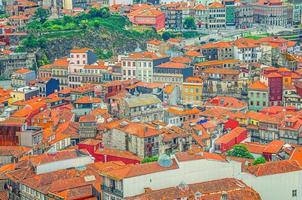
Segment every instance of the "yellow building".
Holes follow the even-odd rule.
[[[182,84],[182,100],[183,104],[190,104],[197,105],[201,105],[202,93],[203,86],[202,79],[198,77],[188,77],[186,81]]]

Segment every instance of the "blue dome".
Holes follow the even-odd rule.
[[[164,154],[163,153],[160,157],[159,155],[158,164],[163,167],[168,167],[172,166],[173,163],[171,159],[168,155]]]

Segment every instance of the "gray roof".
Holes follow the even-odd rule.
[[[125,102],[127,103],[129,107],[136,107],[149,105],[161,103],[161,100],[154,95],[148,94],[142,94],[138,96],[132,96],[129,98],[125,98]]]

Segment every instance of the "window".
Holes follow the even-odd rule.
[[[254,105],[253,101],[251,101],[250,104],[252,107]]]
[[[292,190],[292,197],[297,197],[297,190]]]

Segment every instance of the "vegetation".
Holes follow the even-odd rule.
[[[162,39],[166,41],[170,39],[171,37],[171,33],[166,31],[166,33],[165,31],[162,35]]]
[[[33,19],[34,19],[42,23],[44,23],[48,18],[50,14],[48,10],[46,9],[44,9],[40,7],[35,11],[34,17],[33,15]]]
[[[154,156],[150,157],[147,157],[142,160],[142,163],[145,163],[154,162],[158,160],[158,156]]]
[[[111,14],[108,8],[103,8],[99,9],[93,8],[87,13],[82,13],[73,17],[67,15],[57,19],[47,20],[49,15],[48,11],[42,8],[38,8],[31,22],[27,24],[26,29],[28,32],[28,36],[23,39],[17,49],[18,52],[28,51],[29,52],[38,52],[37,61],[38,65],[47,63],[57,57],[65,55],[67,50],[74,47],[74,45],[79,45],[78,47],[90,46],[89,47],[93,46],[100,59],[104,59],[112,57],[116,53],[116,49],[125,48],[128,41],[132,44],[136,42],[141,43],[145,40],[150,39],[159,38],[159,36],[154,29],[150,28],[145,30],[135,30],[129,20],[123,16]],[[56,44],[61,44],[65,46],[59,47]],[[61,43],[66,41],[65,45]]]
[[[254,159],[253,155],[252,155],[244,145],[240,144],[236,145],[235,145],[231,151],[230,149],[227,153],[228,156],[231,156],[243,158]]]
[[[258,158],[254,160],[253,165],[255,165],[262,164],[266,162],[265,158],[261,156],[261,157]]]
[[[184,24],[184,28],[187,29],[195,30],[197,28],[195,23],[195,19],[193,17],[189,16],[190,17],[185,18]]]

